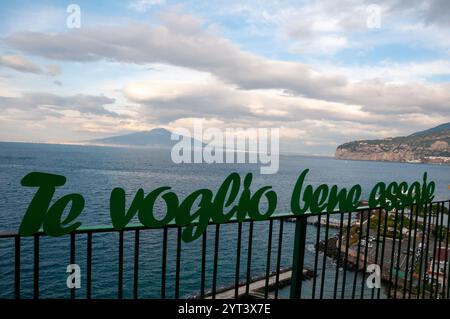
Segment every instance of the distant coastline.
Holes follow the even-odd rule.
[[[348,142],[337,147],[335,154],[335,159],[346,160],[355,160],[376,161],[391,162],[414,163],[439,164],[450,165],[450,123],[446,123],[424,131],[411,134],[407,136],[390,138],[375,140],[363,140]]]

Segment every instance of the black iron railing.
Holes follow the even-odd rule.
[[[232,220],[226,224],[211,224],[201,238],[189,244],[181,241],[181,228],[173,224],[161,229],[148,229],[141,225],[133,225],[119,231],[109,227],[84,227],[69,235],[69,255],[66,261],[52,257],[50,262],[62,264],[67,263],[74,264],[82,262],[82,276],[84,290],[72,289],[61,290],[61,295],[49,294],[54,298],[96,298],[94,289],[109,290],[108,297],[127,298],[140,298],[142,292],[146,292],[145,298],[306,298],[318,299],[403,298],[449,298],[449,250],[450,220],[449,215],[450,201],[440,201],[421,206],[413,205],[400,211],[388,212],[380,208],[371,209],[363,207],[354,212],[339,212],[297,216],[290,214],[272,216],[269,220],[239,222]],[[41,274],[42,251],[49,252],[55,250],[45,234],[39,233],[32,237],[32,250],[26,250],[22,242],[31,238],[19,236],[16,232],[2,232],[0,236],[0,241],[9,241],[1,247],[11,245],[14,252],[6,267],[11,267],[14,275],[8,277],[9,269],[0,270],[0,282],[6,283],[0,292],[1,298],[42,298],[40,282],[53,280],[52,274]],[[95,268],[93,247],[96,239],[102,241],[100,266],[112,265],[116,268],[107,284],[92,284],[96,279],[93,272]],[[111,253],[106,252],[106,244],[111,245],[111,239],[104,240],[99,236],[106,233],[117,235],[117,258]],[[143,237],[148,234],[155,234],[150,250]],[[32,284],[22,285],[22,279],[32,277]],[[150,273],[159,277],[158,281],[147,281]],[[142,267],[151,260],[153,266],[150,271]],[[32,269],[24,269],[24,263],[32,263]],[[189,273],[187,279],[182,276],[184,271]],[[376,287],[378,277],[382,287]],[[226,267],[226,275],[219,276]],[[368,272],[368,265],[372,265],[372,270]]]

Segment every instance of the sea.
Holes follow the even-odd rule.
[[[252,190],[267,185],[271,185],[278,195],[277,213],[289,213],[291,192],[299,174],[306,168],[310,170],[305,183],[313,185],[326,184],[344,187],[360,184],[363,190],[362,198],[367,198],[371,189],[377,182],[404,181],[408,182],[421,181],[424,172],[428,172],[428,179],[436,183],[435,200],[446,200],[450,198],[450,166],[400,163],[336,160],[330,157],[296,156],[280,156],[280,167],[278,173],[271,175],[261,175],[259,164],[176,164],[171,161],[170,150],[159,149],[49,144],[15,143],[1,142],[0,147],[0,232],[17,230],[36,189],[21,186],[21,179],[30,172],[42,172],[63,175],[68,179],[64,186],[57,188],[54,199],[70,193],[79,193],[86,199],[85,207],[78,219],[84,226],[111,225],[109,210],[109,200],[112,189],[119,186],[126,190],[127,206],[140,187],[147,193],[160,186],[169,186],[181,199],[198,188],[218,189],[223,180],[232,172],[238,172],[242,178],[246,173],[253,173]],[[70,298],[70,292],[66,284],[70,255],[69,236],[45,237],[40,239],[39,274],[39,298]],[[92,298],[116,298],[118,290],[118,232],[93,234],[91,288]],[[140,232],[138,298],[161,298],[162,253],[163,230],[153,229]],[[189,243],[181,243],[180,297],[193,297],[199,295],[201,279],[201,255],[202,239]],[[276,270],[279,228],[274,221],[272,246],[268,246],[268,222],[254,223],[250,273],[252,277],[264,276],[267,265],[267,251],[271,248],[270,271]],[[228,224],[220,227],[218,255],[217,289],[233,286],[236,268],[237,224]],[[0,239],[0,298],[14,298],[14,239]],[[22,238],[21,243],[21,298],[33,298],[33,238]],[[124,232],[123,298],[133,298],[134,232]],[[166,298],[173,298],[175,294],[175,279],[177,230],[171,228],[168,232],[166,286]],[[76,290],[76,298],[86,297],[86,235],[77,235],[75,261],[81,268],[81,287]],[[207,291],[212,289],[215,240],[215,226],[210,226],[207,231],[206,271],[205,286]],[[295,224],[285,222],[282,239],[281,267],[289,267],[292,262],[292,250]],[[327,270],[324,277],[324,298],[334,298],[335,261],[325,257]],[[315,225],[308,227],[305,260],[305,267],[313,267],[315,254]],[[244,281],[246,277],[248,254],[248,225],[244,224],[241,250],[240,271],[240,280]],[[354,277],[369,299],[371,292],[364,285],[360,275],[348,272],[346,286],[343,290],[343,298],[350,297]],[[303,283],[302,298],[312,298],[312,279]],[[289,297],[288,287],[280,290],[280,297]],[[321,262],[319,262],[317,285],[321,282]],[[157,203],[157,208],[163,210],[162,203]]]

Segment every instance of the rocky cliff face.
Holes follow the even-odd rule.
[[[335,154],[335,158],[340,159],[360,160],[383,161],[423,163],[450,164],[450,132],[449,123],[423,132],[416,133],[405,137],[390,138],[379,140],[367,140],[355,141],[343,144],[338,147]]]

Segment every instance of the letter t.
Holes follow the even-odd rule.
[[[25,176],[21,181],[21,186],[32,187],[39,187],[26,212],[21,223],[19,231],[20,235],[25,236],[29,236],[39,231],[39,229],[43,223],[45,215],[49,208],[50,202],[55,192],[56,187],[65,185],[66,177],[59,175],[36,172],[32,172]]]

